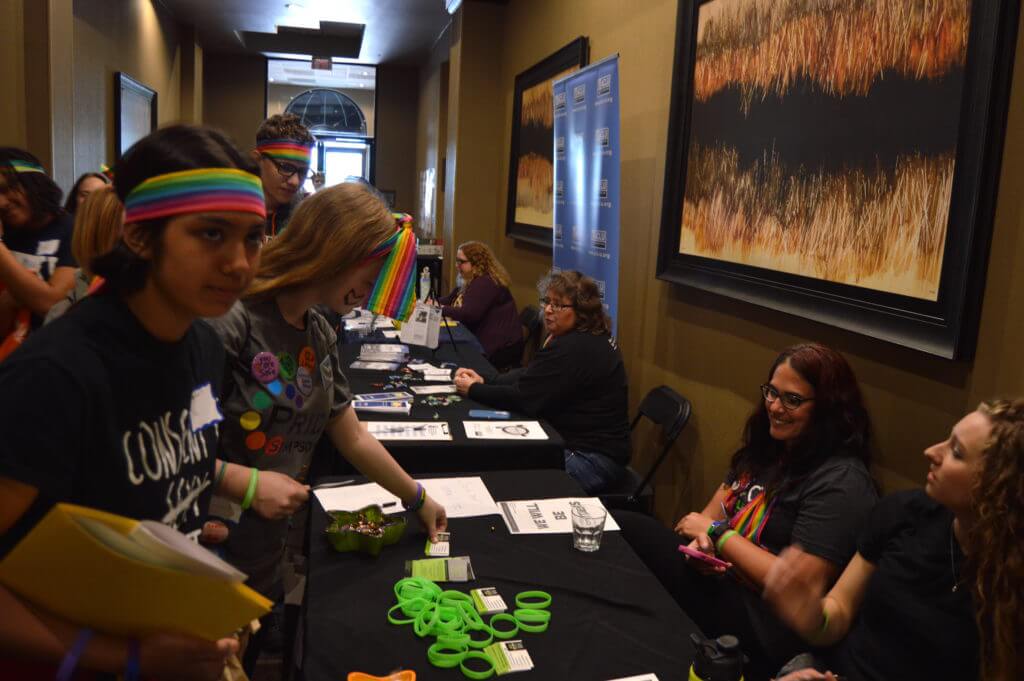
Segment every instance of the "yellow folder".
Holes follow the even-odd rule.
[[[166,546],[156,552],[155,539],[139,521],[74,504],[57,504],[0,563],[0,583],[24,599],[70,621],[108,633],[135,637],[162,631],[181,632],[212,640],[227,636],[252,620],[268,612],[273,603],[234,578],[218,574],[219,559],[196,547],[191,557]],[[140,546],[132,539],[141,533],[149,544]]]

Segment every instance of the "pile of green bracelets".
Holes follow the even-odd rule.
[[[397,625],[411,624],[416,635],[422,638],[433,636],[437,639],[428,649],[427,656],[430,663],[441,668],[459,667],[466,677],[472,679],[487,679],[497,671],[496,661],[484,650],[497,639],[506,640],[514,637],[520,632],[541,633],[547,630],[551,617],[550,611],[551,595],[541,591],[528,591],[517,594],[513,614],[499,613],[491,616],[486,624],[468,594],[455,590],[443,590],[433,581],[420,577],[410,577],[399,580],[393,588],[398,602],[388,610],[387,618],[390,623]],[[487,665],[483,671],[476,671],[467,667],[466,662],[476,659]]]

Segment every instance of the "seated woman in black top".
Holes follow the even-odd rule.
[[[71,253],[72,218],[61,206],[61,190],[45,172],[37,158],[25,150],[0,147],[0,242],[0,339],[11,332],[17,320],[33,329],[41,325],[44,317],[53,305],[63,299],[74,283],[75,263]]]
[[[630,434],[628,417],[627,380],[621,353],[610,333],[610,320],[604,311],[596,281],[576,271],[559,271],[544,278],[539,285],[546,329],[550,335],[544,347],[527,367],[485,380],[472,369],[459,368],[454,376],[458,392],[490,406],[518,411],[547,419],[566,441],[565,463],[567,472],[579,482],[588,494],[598,493],[623,475],[630,456]]]
[[[516,304],[509,289],[510,278],[506,270],[495,258],[489,247],[480,242],[470,241],[461,245],[457,251],[456,258],[457,270],[463,282],[447,296],[438,300],[446,317],[462,322],[478,338],[488,359],[499,370],[520,366],[523,347],[522,329],[518,319]]]
[[[748,679],[763,679],[806,645],[779,620],[759,596],[767,573],[782,549],[797,542],[810,553],[806,569],[824,582],[832,581],[856,551],[856,540],[878,495],[868,470],[870,425],[853,372],[841,354],[817,343],[788,347],[773,362],[766,383],[760,386],[759,403],[746,423],[741,448],[733,455],[727,476],[703,510],[685,515],[671,531],[647,515],[616,513],[625,538],[691,618],[708,635],[736,634],[750,662],[745,673]],[[731,564],[729,570],[711,568],[678,552],[680,541]]]
[[[930,467],[925,488],[891,494],[878,504],[860,541],[857,553],[827,595],[824,580],[814,578],[802,567],[808,556],[795,547],[784,551],[767,575],[765,596],[784,620],[814,646],[842,642],[828,657],[828,666],[852,681],[979,678],[988,681],[1015,681],[1024,677],[1019,648],[1024,636],[1024,399],[983,403],[954,426],[948,439],[924,450]],[[825,679],[827,675],[808,669],[786,678]]]

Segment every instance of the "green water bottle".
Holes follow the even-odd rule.
[[[742,652],[739,641],[734,635],[724,635],[714,639],[706,639],[696,633],[689,636],[695,647],[695,656],[689,672],[689,681],[743,681],[743,668],[745,657]]]

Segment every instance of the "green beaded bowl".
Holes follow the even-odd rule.
[[[343,552],[357,551],[377,557],[384,546],[396,543],[403,536],[407,523],[406,516],[397,514],[393,515],[385,514],[379,505],[371,505],[357,511],[328,511],[330,519],[326,532],[328,540],[336,551]]]

